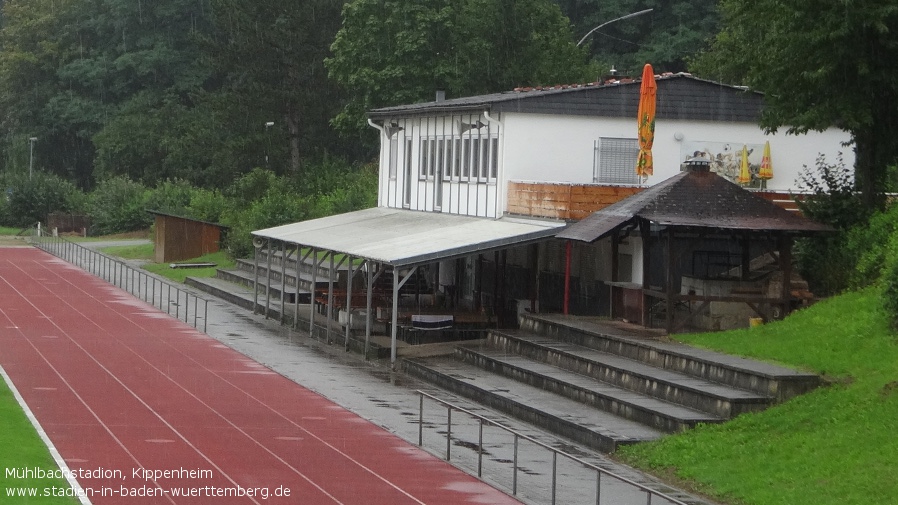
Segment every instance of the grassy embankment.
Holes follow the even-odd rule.
[[[744,415],[722,425],[710,425],[654,442],[623,449],[618,456],[633,465],[650,470],[727,503],[758,505],[862,505],[898,503],[898,335],[889,331],[876,288],[834,297],[795,314],[781,322],[746,330],[678,336],[681,341],[704,347],[798,367],[825,375],[832,384],[757,414]]]

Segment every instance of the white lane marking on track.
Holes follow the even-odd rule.
[[[293,471],[336,503],[343,505],[343,503],[324,489],[303,473],[292,466],[228,419],[219,412],[201,400],[194,394],[175,381],[166,373],[148,361],[142,356],[126,345],[120,344],[132,353],[204,406],[224,420],[235,429]],[[198,454],[223,475],[236,487],[240,485],[219,467],[204,453],[192,443],[163,417],[158,413],[108,369],[61,328],[59,328],[62,333],[97,364],[102,369],[151,412],[164,424]],[[113,310],[118,315],[142,330],[143,328],[124,314]],[[74,310],[78,310],[65,300],[60,299],[60,301]],[[101,331],[108,334],[107,331],[92,321],[89,321]],[[102,301],[81,290],[88,296],[101,303]],[[250,497],[251,502],[261,505],[258,501]],[[69,282],[75,289],[80,289],[76,284]],[[59,276],[63,281],[68,282],[65,278]]]
[[[207,367],[168,342],[163,340],[163,343],[235,389],[253,400],[260,405],[306,433],[311,437],[373,476],[420,505],[425,505],[425,503],[370,467],[359,461],[306,428],[296,423],[285,415],[234,384],[222,375]],[[307,476],[284,460],[261,442],[253,437],[202,400],[138,353],[126,345],[122,344],[139,358],[179,387],[186,393],[216,414],[230,425],[304,479],[339,503],[341,503]],[[116,314],[126,319],[140,330],[146,332],[144,328],[123,313],[116,312]],[[337,404],[334,408],[345,410]],[[189,331],[199,331],[189,327]],[[180,325],[181,321],[172,319]]]

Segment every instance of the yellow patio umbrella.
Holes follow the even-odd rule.
[[[644,67],[640,90],[640,100],[637,114],[639,151],[635,169],[638,176],[647,177],[653,174],[652,148],[654,137],[656,105],[656,93],[657,87],[651,65],[647,63]]]
[[[747,146],[745,144],[742,149],[741,158],[741,165],[740,172],[736,180],[739,184],[746,184],[750,182],[751,176],[749,166]]]
[[[758,178],[765,180],[773,178],[773,173],[770,153],[770,149],[769,140],[765,144],[763,155],[758,175]]]

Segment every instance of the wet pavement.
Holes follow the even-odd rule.
[[[261,315],[257,315],[180,284],[181,289],[208,300],[206,332],[216,339],[273,370],[410,442],[418,444],[420,425],[425,449],[445,459],[447,452],[447,409],[428,399],[424,403],[423,423],[419,423],[420,390],[515,430],[525,435],[627,479],[666,494],[685,503],[708,505],[712,503],[670,487],[654,478],[614,461],[602,454],[587,449],[390,369],[389,360],[366,361],[359,355],[345,352],[341,343],[331,345],[309,338],[307,332],[295,331]],[[448,446],[453,464],[474,475],[480,470],[482,480],[508,493],[516,487],[516,496],[524,502],[534,504],[553,503],[553,487],[555,491],[554,503],[575,504],[596,504],[597,479],[596,472],[560,456],[554,461],[552,453],[520,438],[515,449],[515,436],[484,423],[482,456],[478,451],[481,427],[477,420],[454,410],[451,419],[451,440]],[[604,475],[599,482],[600,504],[665,504],[674,502],[655,496],[648,503],[645,491]],[[89,248],[97,249],[113,245],[135,245],[135,241],[83,243]],[[139,267],[140,261],[127,261],[130,266]],[[556,480],[552,479],[553,463],[558,473]],[[152,283],[162,297],[162,287]],[[514,472],[516,453],[518,472]],[[146,288],[138,287],[138,292],[146,292]]]

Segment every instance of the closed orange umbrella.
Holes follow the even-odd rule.
[[[749,166],[747,146],[744,145],[742,150],[741,157],[741,163],[740,172],[736,180],[739,184],[748,184],[751,180],[751,176]]]
[[[635,171],[641,177],[647,177],[653,174],[652,148],[654,137],[656,105],[656,93],[657,87],[655,82],[653,70],[649,63],[644,66],[640,90],[640,100],[637,113],[639,151]]]
[[[761,163],[758,175],[758,178],[766,180],[773,177],[772,163],[771,161],[769,140],[765,144],[765,146]]]

